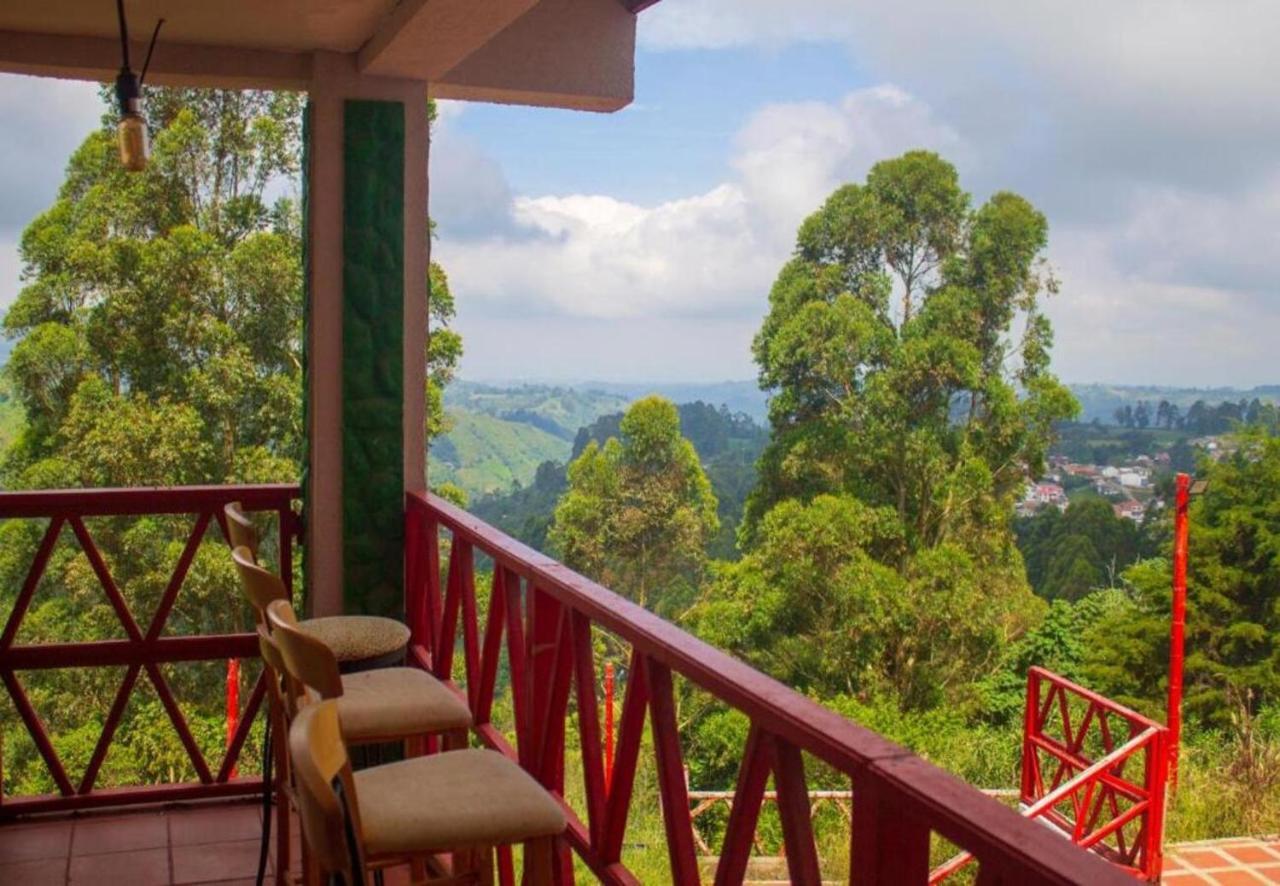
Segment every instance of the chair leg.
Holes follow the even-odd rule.
[[[277,883],[288,884],[290,871],[292,864],[289,801],[282,784],[277,787],[275,794],[276,836],[277,847],[275,868]]]
[[[474,850],[476,880],[479,886],[494,886],[494,847],[484,846]]]
[[[527,841],[524,846],[523,886],[553,886],[553,868],[555,864],[555,840],[551,836]]]

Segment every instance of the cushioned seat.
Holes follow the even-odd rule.
[[[410,638],[410,630],[406,625],[394,619],[375,616],[351,615],[339,615],[302,620],[298,624],[299,628],[322,642],[331,650],[338,661],[343,663],[365,659],[374,659],[393,654],[406,648]]]
[[[349,742],[365,742],[378,739],[393,739],[409,735],[430,734],[470,728],[472,718],[466,703],[435,677],[417,668],[398,667],[373,670],[343,675],[341,681],[343,694],[337,700],[343,736]]]
[[[461,750],[379,766],[354,773],[355,791],[366,850],[373,856],[413,854],[462,846],[502,844],[561,834],[567,823],[560,806],[531,776],[502,755],[489,750]]]

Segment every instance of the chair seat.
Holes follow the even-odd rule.
[[[355,771],[355,789],[366,848],[371,856],[412,854],[515,842],[562,834],[567,824],[560,805],[528,774],[501,754],[487,750],[461,750]]]
[[[343,737],[350,742],[364,742],[468,728],[473,721],[468,707],[456,694],[433,676],[417,668],[397,667],[358,672],[342,676],[343,695],[337,699]]]
[[[299,628],[323,642],[333,653],[338,663],[377,658],[395,653],[406,648],[410,638],[410,630],[406,625],[394,619],[384,617],[357,615],[338,615],[303,620],[298,623]]]

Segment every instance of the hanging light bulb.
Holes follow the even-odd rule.
[[[116,93],[119,104],[121,116],[117,129],[118,146],[121,162],[125,169],[136,172],[146,168],[149,150],[147,127],[142,112],[142,87],[163,19],[159,20],[155,26],[141,76],[135,75],[130,67],[128,32],[122,0],[117,0],[122,50],[122,68],[116,79]]]

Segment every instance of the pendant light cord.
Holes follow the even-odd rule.
[[[123,69],[127,71],[130,67],[128,32],[123,0],[117,0],[117,7],[121,41],[123,62]]]
[[[165,18],[160,18],[157,22],[151,38],[147,54],[139,80],[139,86],[141,86],[145,80],[160,29],[165,22]]]

